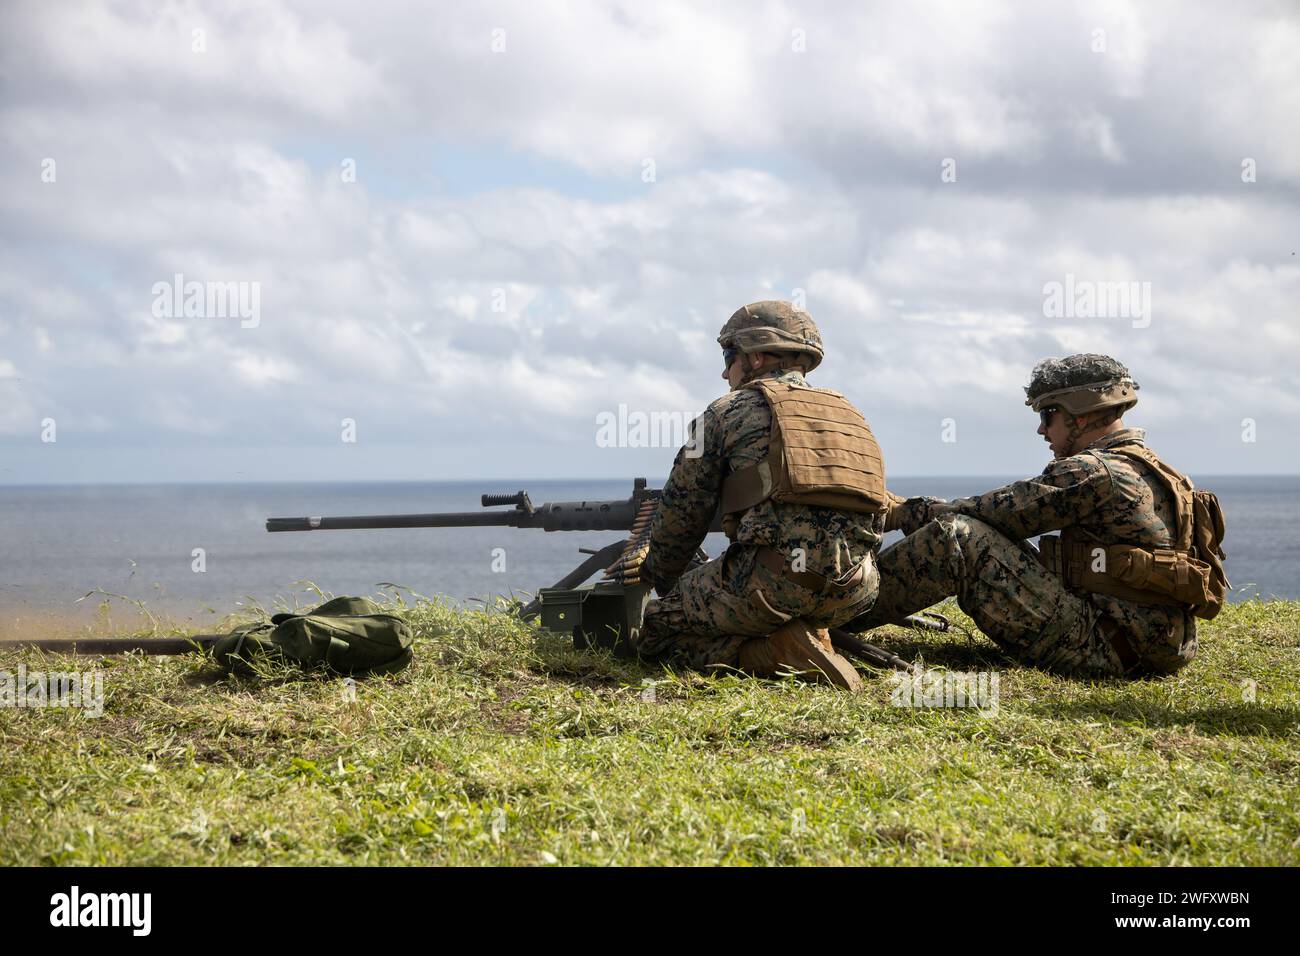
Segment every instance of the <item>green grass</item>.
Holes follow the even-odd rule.
[[[0,652],[0,671],[104,668],[106,703],[99,719],[73,711],[0,709],[0,864],[1296,864],[1300,852],[1300,602],[1250,601],[1201,626],[1201,656],[1176,677],[1157,681],[1084,683],[1008,666],[987,641],[890,629],[874,639],[939,668],[1000,671],[998,713],[890,707],[891,676],[867,671],[867,691],[856,696],[797,682],[679,673],[584,653],[503,613],[467,612],[422,602],[408,612],[418,631],[415,665],[402,674],[358,682],[351,701],[341,681],[287,669],[258,679],[218,675],[199,658],[71,659],[11,650]],[[1255,699],[1246,701],[1243,681],[1255,681]]]

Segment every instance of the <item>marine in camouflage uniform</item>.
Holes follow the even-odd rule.
[[[1142,429],[1124,427],[1119,415],[1136,403],[1137,386],[1123,365],[1105,356],[1085,354],[1039,363],[1025,392],[1044,420],[1038,431],[1052,441],[1057,456],[1038,477],[1014,483],[979,496],[946,502],[936,498],[895,499],[886,527],[902,529],[908,536],[880,554],[881,594],[872,610],[846,627],[857,632],[902,618],[955,594],[959,605],[991,639],[1020,662],[1071,676],[1095,677],[1174,672],[1196,656],[1195,618],[1183,606],[1140,602],[1068,587],[1060,575],[1048,569],[1027,538],[1062,530],[1099,545],[1119,543],[1152,549],[1172,547],[1177,528],[1174,497],[1146,468],[1118,451],[1145,444]],[[1062,402],[1082,396],[1083,418],[1041,400]]]
[[[843,513],[831,508],[764,500],[723,522],[732,542],[722,557],[687,569],[721,505],[727,477],[768,459],[775,415],[763,393],[745,386],[762,379],[799,388],[808,387],[803,374],[822,359],[820,338],[810,318],[782,302],[760,302],[739,310],[723,329],[722,342],[733,390],[711,404],[695,423],[697,448],[685,447],[678,453],[652,524],[642,578],[654,584],[660,597],[648,604],[637,648],[642,655],[671,657],[694,669],[722,665],[766,674],[782,660],[763,660],[765,637],[798,620],[816,629],[840,625],[867,610],[876,597],[878,577],[873,563],[883,536],[883,514]],[[788,341],[760,337],[749,351],[731,347],[736,327],[779,329]],[[812,661],[836,683],[856,690],[856,673],[841,657],[829,666],[819,659]],[[772,552],[792,559],[788,567],[777,567]],[[758,354],[766,357],[757,370],[745,363]],[[826,637],[820,652],[836,658]],[[830,672],[837,668],[844,680]]]

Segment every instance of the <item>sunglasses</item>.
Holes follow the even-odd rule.
[[[724,366],[724,370],[730,368],[739,354],[738,349],[732,348],[723,348]]]
[[[1039,413],[1042,426],[1046,427],[1050,426],[1052,418],[1056,412],[1061,410],[1060,406],[1049,406],[1042,409]]]

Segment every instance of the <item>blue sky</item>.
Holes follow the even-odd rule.
[[[1148,426],[1153,447],[1193,473],[1298,473],[1300,241],[1300,15],[1284,2],[1227,12],[1217,4],[766,4],[396,4],[377,11],[343,3],[121,5],[13,3],[0,10],[0,244],[0,483],[181,480],[433,479],[665,475],[676,447],[601,447],[597,417],[617,409],[691,417],[721,392],[716,330],[738,305],[764,298],[799,298],[822,328],[829,355],[813,381],[845,392],[870,418],[894,474],[1032,474],[1047,456],[1020,395],[1031,365],[1045,356],[1097,350],[1118,356],[1144,387],[1132,423]],[[229,314],[157,315],[152,288],[180,273],[188,280],[258,288],[257,322]],[[1082,284],[1131,283],[1150,292],[1150,315],[1050,316],[1044,289],[1069,277]]]

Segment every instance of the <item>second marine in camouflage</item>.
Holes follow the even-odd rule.
[[[696,422],[695,443],[679,452],[654,519],[641,575],[661,596],[647,608],[637,650],[642,654],[672,656],[697,669],[717,664],[769,676],[783,667],[812,674],[852,690],[861,686],[857,673],[831,646],[826,630],[865,612],[873,603],[878,586],[874,558],[881,540],[886,497],[880,451],[863,417],[840,394],[810,387],[803,377],[822,360],[821,338],[810,317],[784,302],[764,301],[737,310],[719,336],[730,392],[710,405]],[[719,509],[731,544],[722,557],[689,569],[689,563]]]
[[[888,524],[909,536],[880,554],[881,590],[875,607],[846,628],[858,631],[893,622],[952,595],[983,631],[1020,662],[1071,675],[1100,677],[1176,671],[1196,656],[1195,615],[1210,617],[1219,609],[1226,586],[1221,564],[1222,515],[1212,494],[1193,491],[1191,481],[1164,463],[1145,444],[1143,430],[1123,426],[1122,413],[1136,404],[1138,387],[1124,366],[1107,356],[1082,354],[1038,364],[1031,377],[1026,402],[1041,414],[1039,430],[1056,456],[1040,476],[972,497],[946,502],[933,498],[895,499]],[[1062,535],[1042,538],[1040,555],[1025,539],[1057,530]]]

